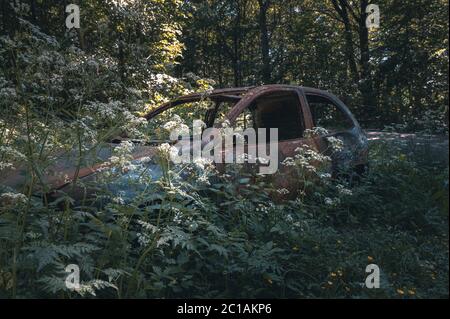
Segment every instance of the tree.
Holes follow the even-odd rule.
[[[259,26],[261,42],[261,47],[262,69],[262,83],[271,83],[271,74],[270,57],[269,52],[270,54],[270,49],[268,29],[267,22],[267,13],[269,9],[271,4],[271,0],[258,0],[259,8]]]

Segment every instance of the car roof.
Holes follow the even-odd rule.
[[[332,94],[326,91],[314,88],[301,86],[280,84],[267,84],[269,85],[254,86],[230,88],[214,89],[210,91],[201,92],[184,95],[163,104],[144,115],[146,119],[152,118],[168,109],[184,103],[194,102],[206,98],[210,99],[217,102],[222,102],[227,101],[238,102],[249,92],[254,90],[263,91],[261,90],[274,91],[285,89],[302,89],[305,93],[316,94],[332,97],[334,97]]]
[[[174,100],[189,98],[202,97],[208,96],[209,97],[221,96],[234,95],[243,95],[248,92],[254,89],[261,89],[274,90],[290,88],[292,89],[297,88],[303,89],[305,92],[312,93],[318,93],[326,95],[330,94],[329,92],[320,89],[304,86],[291,85],[283,84],[268,84],[266,85],[229,88],[214,89],[210,91],[189,94],[182,96]]]

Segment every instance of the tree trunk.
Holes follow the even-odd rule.
[[[36,23],[37,22],[36,5],[36,1],[34,0],[30,0],[31,19],[33,23]]]
[[[370,62],[369,39],[369,34],[368,29],[366,26],[366,19],[367,15],[365,11],[369,1],[367,0],[361,0],[360,5],[360,15],[358,32],[359,34],[360,58],[361,79],[360,84],[360,90],[363,97],[363,101],[364,105],[370,107],[370,108],[374,107],[375,108],[377,104],[375,96],[373,90],[373,83],[371,73]]]
[[[271,74],[270,57],[269,52],[270,54],[270,48],[268,31],[267,20],[267,12],[270,6],[270,0],[258,0],[259,6],[259,23],[261,46],[262,70],[262,81],[265,85],[271,82]]]
[[[242,83],[241,56],[241,17],[241,9],[239,1],[237,1],[236,4],[237,5],[236,10],[237,11],[233,30],[233,61],[234,79],[234,83],[235,87],[239,87]]]
[[[350,71],[350,75],[352,79],[355,83],[359,83],[359,76],[355,59],[354,55],[353,36],[352,38],[351,22],[349,17],[349,13],[348,13],[346,0],[339,0],[332,0],[333,5],[335,9],[341,18],[344,24],[345,52],[346,57],[348,65]]]
[[[346,47],[345,51],[353,81],[358,84],[358,89],[362,96],[362,102],[365,108],[366,113],[369,117],[373,115],[377,105],[377,100],[374,91],[370,63],[369,36],[369,32],[366,26],[366,17],[367,19],[366,8],[369,4],[369,0],[359,0],[359,8],[353,9],[347,0],[332,0],[333,6],[343,22],[345,31],[344,36]],[[359,43],[358,48],[360,53],[360,57],[358,63],[356,62],[353,51],[354,51],[352,31],[353,27],[356,27]],[[355,20],[353,26],[350,16]]]

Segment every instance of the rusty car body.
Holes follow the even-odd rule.
[[[213,107],[205,112],[203,120],[209,128],[226,119],[233,126],[244,118],[244,125],[256,128],[278,128],[279,133],[278,158],[280,162],[286,158],[294,155],[295,151],[299,146],[308,145],[319,152],[327,152],[328,146],[327,138],[331,136],[341,139],[344,146],[342,150],[333,156],[332,164],[330,168],[332,174],[336,175],[342,167],[350,168],[359,174],[366,170],[368,158],[368,144],[366,135],[349,109],[342,101],[332,94],[322,90],[306,87],[287,85],[262,85],[264,86],[223,89],[219,89],[204,93],[195,93],[179,97],[160,106],[144,115],[147,120],[152,120],[161,114],[183,104],[187,107],[192,103],[208,99],[213,103]],[[105,169],[105,164],[111,156],[120,139],[98,149],[83,160],[83,167],[77,169],[75,153],[64,154],[54,165],[49,167],[43,177],[42,184],[48,185],[47,191],[65,189],[76,180],[90,179],[101,169]],[[1,173],[0,184],[19,189],[27,184],[27,174],[19,174],[13,171]],[[154,156],[158,142],[143,144],[137,144],[132,156],[135,161]],[[285,176],[290,173],[281,171],[277,175],[276,182],[279,187],[292,188],[295,183],[292,179]],[[329,132],[325,135],[309,137],[305,136],[304,132],[318,126],[323,127]],[[218,120],[218,113],[225,114],[222,118]]]
[[[367,136],[347,106],[336,96],[326,91],[313,88],[288,85],[266,85],[262,86],[213,90],[207,94],[190,94],[166,103],[147,114],[145,118],[149,120],[168,110],[177,106],[199,101],[207,98],[215,103],[214,107],[208,110],[202,119],[207,127],[220,126],[222,120],[228,120],[233,128],[244,112],[249,111],[250,125],[254,128],[277,128],[279,133],[278,142],[279,153],[278,158],[281,163],[285,158],[295,156],[295,151],[299,146],[306,145],[321,153],[329,153],[328,137],[335,137],[343,141],[343,150],[329,155],[333,157],[331,172],[334,176],[345,170],[354,172],[359,175],[367,171],[368,155],[368,145]],[[304,134],[307,130],[312,130],[317,127],[323,127],[329,133],[318,136],[311,137]],[[218,123],[215,121],[219,112],[224,110],[225,103],[232,105],[225,111],[226,115]],[[293,182],[285,177],[281,177],[287,187]]]

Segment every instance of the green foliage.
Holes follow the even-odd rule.
[[[422,119],[428,111],[444,114],[448,103],[448,2],[441,0],[400,1],[394,0],[384,0],[376,2],[380,10],[380,28],[367,31],[365,25],[366,14],[364,10],[371,1],[365,0],[352,1],[344,0],[323,1],[285,0],[270,1],[242,0],[233,1],[210,0],[206,1],[192,1],[183,8],[188,18],[183,21],[183,42],[186,46],[184,58],[176,69],[180,77],[190,71],[203,77],[214,79],[219,87],[254,85],[264,83],[284,83],[316,87],[334,92],[346,103],[361,122],[370,127],[380,127],[392,123],[402,124]],[[268,36],[269,78],[265,78],[263,37]],[[264,3],[268,4],[265,24],[261,17],[261,7]],[[409,126],[408,131],[414,131],[414,127]]]
[[[271,81],[319,86],[344,94],[355,105],[363,100],[363,88],[357,80],[371,80],[378,93],[377,111],[384,123],[405,121],[404,130],[436,131],[440,110],[448,101],[448,50],[443,48],[448,41],[442,30],[448,25],[438,7],[448,5],[436,0],[416,4],[382,1],[383,27],[370,45],[370,75],[363,73],[359,64],[355,79],[348,64],[344,28],[329,3],[314,1],[123,1],[82,0],[82,29],[66,31],[62,1],[3,1],[1,6],[0,71],[0,177],[16,175],[22,179],[0,185],[0,298],[66,298],[93,297],[138,298],[203,297],[217,298],[394,297],[413,298],[448,297],[448,167],[414,148],[390,142],[372,144],[370,152],[370,173],[352,188],[346,181],[332,180],[321,168],[315,171],[310,162],[328,158],[304,149],[290,161],[303,179],[296,199],[280,201],[278,195],[286,193],[259,176],[245,175],[236,167],[221,175],[207,162],[179,167],[168,162],[167,145],[162,144],[154,161],[142,164],[131,161],[131,141],[117,146],[109,160],[114,167],[86,180],[77,179],[80,167],[97,162],[96,151],[117,135],[146,140],[154,136],[168,118],[152,124],[142,120],[139,115],[178,94],[210,89],[214,81],[220,86],[263,83],[269,61]],[[60,158],[69,158],[75,177],[74,184],[47,197],[52,185],[46,176],[58,176],[49,170]],[[382,290],[362,288],[368,263],[377,263],[382,271]],[[74,292],[65,288],[66,265],[77,264],[80,268],[81,287]],[[261,8],[267,2],[270,61],[263,60]],[[181,122],[198,116],[185,109]],[[396,32],[390,32],[398,20],[404,20]],[[82,197],[70,197],[74,190],[81,190]],[[201,109],[208,108],[207,100],[198,103]],[[361,114],[367,110],[366,106],[355,108]],[[425,21],[429,28],[420,28],[420,21]],[[349,40],[358,38],[353,30]],[[368,118],[376,114],[369,108]],[[422,108],[429,116],[422,118]],[[359,46],[355,58],[362,54]]]
[[[350,190],[337,182],[311,184],[313,194],[292,201],[274,202],[270,194],[273,190],[263,178],[243,187],[236,187],[230,174],[218,179],[213,167],[190,165],[182,170],[191,172],[187,175],[177,174],[179,168],[171,167],[160,181],[148,178],[127,184],[127,190],[136,189],[136,196],[124,197],[99,190],[97,198],[110,198],[105,205],[85,206],[76,203],[61,211],[50,203],[47,207],[30,197],[25,217],[20,203],[2,209],[0,216],[0,236],[3,286],[1,295],[22,297],[74,297],[78,296],[159,298],[182,297],[242,298],[265,297],[283,298],[326,297],[402,297],[415,298],[444,297],[448,295],[448,212],[448,194],[444,189],[448,183],[448,171],[434,166],[419,165],[415,154],[406,155],[397,145],[380,143],[371,146],[371,172]],[[63,270],[68,263],[77,263],[81,269],[82,288],[76,293],[68,291],[63,284],[67,274]],[[368,263],[377,263],[382,271],[382,290],[369,290],[362,287]],[[94,184],[102,190],[112,180],[99,178]],[[21,219],[24,223],[17,239],[11,236]],[[166,159],[162,148],[159,158],[160,166]],[[14,285],[9,283],[12,273]]]

